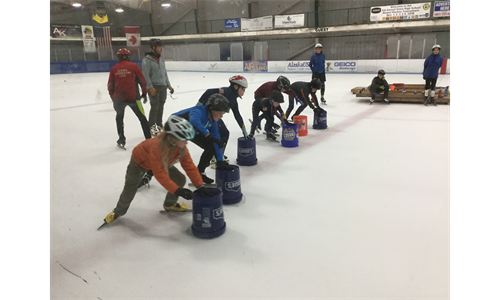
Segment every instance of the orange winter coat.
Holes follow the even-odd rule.
[[[146,169],[151,170],[159,183],[170,193],[174,194],[179,187],[176,183],[172,181],[165,170],[161,161],[161,151],[159,143],[159,139],[155,137],[156,138],[147,139],[142,142],[133,149],[132,153],[132,157],[137,164]],[[186,154],[180,162],[181,166],[185,170],[187,175],[190,179],[194,186],[198,187],[204,184],[198,169],[193,162],[188,149],[186,147]],[[171,159],[169,163],[173,162],[178,155],[180,150],[181,149],[177,148],[172,159]]]

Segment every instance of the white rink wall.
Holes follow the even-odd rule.
[[[418,74],[422,73],[424,63],[425,59],[381,59],[377,60],[327,60],[327,73],[371,73],[376,72],[380,69],[384,69],[388,73]],[[167,70],[172,71],[191,71],[238,72],[244,72],[244,61],[166,61]],[[311,72],[308,66],[308,61],[296,60],[298,61],[267,61],[267,71],[272,73],[277,72],[281,73],[286,72],[302,72],[309,73]],[[446,74],[450,74],[450,59],[447,59]]]

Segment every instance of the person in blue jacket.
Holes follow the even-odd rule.
[[[322,85],[321,90],[321,102],[326,105],[326,101],[324,98],[326,77],[325,72],[325,56],[322,50],[323,46],[319,43],[315,45],[315,53],[311,57],[309,64],[309,66],[312,72],[312,79],[317,78],[320,80]]]
[[[208,99],[205,105],[197,105],[193,107],[182,110],[173,114],[181,117],[189,121],[195,129],[195,136],[191,141],[204,150],[201,156],[197,167],[204,183],[211,184],[214,180],[206,176],[205,170],[210,164],[211,158],[215,155],[217,162],[217,167],[223,170],[232,169],[227,162],[223,160],[223,144],[220,138],[218,122],[222,119],[223,115],[228,112],[230,108],[228,99],[225,96],[218,93],[213,93]]]
[[[426,59],[424,63],[423,77],[425,81],[425,89],[424,94],[426,99],[424,103],[426,106],[429,99],[430,95],[430,100],[435,106],[436,104],[434,99],[436,86],[439,70],[443,63],[443,59],[439,54],[441,46],[437,44],[432,47],[432,53]]]

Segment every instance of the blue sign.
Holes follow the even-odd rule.
[[[225,19],[225,29],[231,29],[240,28],[239,21],[239,19]]]
[[[268,70],[268,66],[267,61],[244,61],[244,67],[243,71],[246,72],[267,72]]]

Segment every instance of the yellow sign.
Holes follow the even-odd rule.
[[[98,14],[96,14],[92,17],[96,22],[101,24],[106,23],[108,22],[108,18],[107,15],[105,15],[101,18]]]

